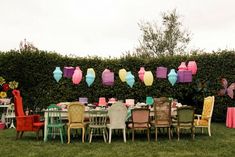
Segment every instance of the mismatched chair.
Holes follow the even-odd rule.
[[[211,122],[212,116],[214,105],[215,98],[214,96],[211,96],[204,98],[203,110],[201,115],[196,114],[197,119],[194,120],[194,124],[196,128],[201,128],[202,130],[202,134],[203,132],[203,128],[207,128],[208,129],[208,133],[210,137],[211,135]]]
[[[124,142],[126,142],[126,125],[125,123],[127,114],[127,110],[126,106],[125,106],[120,102],[116,102],[118,103],[115,103],[109,108],[108,113],[109,118],[110,122],[110,124],[107,124],[107,128],[109,129],[109,143],[111,143],[112,131],[112,130],[117,129],[121,129],[123,130],[123,134]]]
[[[134,134],[135,130],[147,130],[147,138],[149,142],[150,140],[150,136],[149,134],[151,125],[150,124],[150,117],[149,119],[150,114],[150,110],[146,108],[136,108],[131,110],[131,119],[132,119],[130,124],[128,124],[128,127],[132,129],[132,141],[134,141]]]
[[[191,106],[187,106],[183,107],[179,107],[177,110],[177,124],[176,128],[177,128],[178,141],[180,137],[180,130],[183,129],[190,129],[191,131],[192,138],[194,139],[195,136],[194,131],[195,133],[194,129],[195,131],[194,122],[194,108]]]
[[[17,130],[16,139],[18,139],[19,137],[19,133],[21,139],[22,137],[24,132],[29,131],[36,132],[37,136],[37,140],[39,136],[39,132],[41,129],[43,133],[44,122],[40,122],[40,115],[25,115],[23,108],[23,101],[19,90],[13,90],[12,93],[14,97],[15,116],[16,118],[16,132]]]
[[[157,141],[158,128],[167,128],[168,130],[168,135],[170,140],[171,138],[171,127],[172,123],[171,116],[171,100],[167,99],[169,98],[162,97],[160,98],[154,98],[154,120],[150,123],[154,126],[155,130],[155,141]]]
[[[68,139],[68,143],[70,143],[70,130],[73,129],[77,129],[81,128],[82,130],[82,142],[84,143],[85,134],[85,130],[87,125],[88,124],[84,122],[84,120],[85,106],[82,104],[78,102],[73,102],[75,103],[70,103],[68,107],[68,130],[67,128],[68,132],[67,131]]]

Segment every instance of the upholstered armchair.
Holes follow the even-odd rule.
[[[194,120],[194,124],[196,128],[201,128],[202,130],[202,134],[203,132],[203,128],[207,128],[208,129],[208,133],[210,137],[211,135],[211,122],[212,116],[214,105],[215,98],[214,96],[211,96],[204,98],[203,110],[201,115],[197,115],[197,114],[194,116],[198,117]]]
[[[14,97],[15,116],[16,118],[16,132],[17,130],[16,139],[18,139],[19,137],[19,133],[21,139],[22,137],[24,132],[29,131],[36,132],[37,138],[37,140],[39,136],[39,132],[41,128],[43,132],[44,123],[42,122],[40,122],[40,115],[26,115],[24,114],[23,105],[22,96],[21,98],[20,91],[18,90],[13,90],[12,93]]]

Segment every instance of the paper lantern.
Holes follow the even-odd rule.
[[[126,81],[126,75],[127,73],[125,69],[120,69],[119,72],[119,77],[123,83],[124,82]]]
[[[182,71],[178,71],[177,74],[177,82],[183,83],[192,82],[192,71],[186,70]]]
[[[88,102],[88,98],[86,97],[79,97],[79,102],[83,104],[87,104]]]
[[[95,77],[95,75],[96,77],[95,72],[93,68],[88,68],[87,70],[87,74],[90,73]]]
[[[175,82],[176,84],[177,78],[177,72],[176,74],[175,69],[171,69],[169,74],[168,75],[168,79],[172,86],[174,86]]]
[[[146,104],[151,105],[155,102],[154,101],[153,97],[148,97],[150,96],[146,97]]]
[[[127,71],[126,77],[126,81],[128,85],[132,88],[134,84],[135,81],[134,76],[135,75],[131,75],[133,74],[129,71],[128,73]]]
[[[114,85],[114,73],[109,70],[110,69],[105,69],[102,74],[102,81],[103,85],[111,86]]]
[[[192,71],[192,75],[195,75],[197,71],[197,65],[195,61],[189,61],[187,68],[188,70]]]
[[[151,86],[153,82],[153,75],[151,71],[146,71],[144,75],[144,82],[146,86]]]
[[[79,66],[77,67],[76,68],[72,77],[72,80],[74,84],[79,84],[81,82],[83,74],[82,75],[82,71],[81,71]]]
[[[93,75],[90,73],[89,72],[86,76],[86,82],[89,88],[91,86],[95,79],[94,75]]]
[[[63,74],[64,77],[67,78],[72,78],[75,68],[73,67],[64,67]]]
[[[144,80],[145,68],[143,67],[141,67],[138,73],[139,78],[143,83]]]
[[[98,106],[107,106],[106,98],[104,97],[100,97],[99,100]]]
[[[58,82],[59,82],[59,81],[62,77],[62,72],[60,68],[61,67],[56,67],[54,71],[53,72],[54,79]]]
[[[185,62],[181,62],[180,66],[178,67],[178,71],[188,70],[187,69]]]
[[[167,68],[165,67],[157,67],[156,72],[156,77],[159,78],[167,78]]]

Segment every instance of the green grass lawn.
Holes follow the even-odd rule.
[[[91,144],[87,142],[83,144],[80,136],[76,138],[72,138],[71,144],[61,144],[59,138],[55,140],[51,140],[45,143],[41,140],[37,141],[34,133],[25,133],[22,139],[15,140],[15,129],[6,129],[0,131],[0,157],[9,157],[13,156],[22,157],[54,157],[52,156],[71,157],[77,156],[86,157],[148,157],[146,156],[155,157],[165,157],[174,156],[179,157],[184,156],[205,157],[203,156],[212,157],[225,157],[223,156],[231,157],[235,157],[235,129],[229,129],[225,127],[225,124],[221,123],[212,123],[212,135],[213,136],[209,137],[206,130],[201,135],[200,130],[196,130],[196,134],[194,142],[191,138],[190,134],[184,133],[181,137],[180,141],[177,141],[176,135],[174,134],[173,140],[169,141],[166,133],[159,135],[158,142],[154,142],[154,133],[151,134],[151,142],[147,142],[146,135],[144,134],[137,134],[134,142],[131,141],[131,136],[127,137],[127,143],[123,143],[122,135],[117,135],[112,138],[112,144],[104,143],[102,137],[94,137]]]

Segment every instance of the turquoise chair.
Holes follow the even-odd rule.
[[[62,145],[64,143],[64,139],[63,139],[65,135],[65,125],[66,124],[62,123],[61,116],[61,111],[60,113],[61,108],[55,104],[51,104],[47,109],[48,109],[48,116],[47,114],[48,118],[47,133],[47,135],[45,141],[47,141],[48,136],[52,137],[53,135],[55,138],[55,135],[60,135]]]

